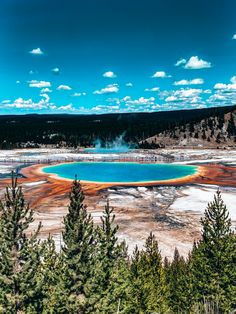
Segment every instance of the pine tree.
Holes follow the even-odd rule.
[[[91,279],[88,284],[86,288],[86,294],[87,300],[86,309],[86,313],[111,313],[107,312],[107,306],[110,302],[106,299],[111,297],[108,292],[112,283],[112,279],[114,275],[114,271],[118,264],[122,259],[124,252],[124,246],[118,243],[117,233],[118,229],[118,226],[114,226],[115,215],[113,214],[113,210],[110,206],[108,201],[104,210],[103,216],[101,219],[102,225],[97,228],[96,233],[97,233],[96,240],[96,254],[94,255],[93,268]]]
[[[145,248],[145,252],[142,252],[141,257],[141,265],[143,266],[144,286],[146,291],[147,309],[149,313],[153,312],[166,313],[168,310],[167,299],[168,293],[164,273],[162,262],[161,254],[159,250],[158,243],[154,235],[151,233],[146,242]]]
[[[193,288],[193,293],[197,302],[202,302],[206,301],[215,303],[218,313],[228,313],[234,309],[236,309],[236,288],[235,284],[236,280],[236,240],[235,236],[231,230],[231,222],[228,211],[221,197],[219,189],[214,197],[214,201],[209,203],[204,216],[201,220],[202,228],[203,226],[202,239],[194,245],[192,256]]]
[[[41,223],[35,232],[27,236],[29,226],[33,221],[33,211],[25,202],[21,187],[17,187],[17,180],[12,173],[12,179],[11,186],[6,187],[6,193],[4,198],[0,203],[0,313],[19,313],[23,312],[36,313],[40,312],[41,308],[41,283],[38,274],[40,267],[40,263],[41,247],[37,238],[41,225]]]
[[[56,252],[54,240],[50,236],[44,243],[42,257],[42,263],[40,273],[41,278],[42,276],[42,293],[43,297],[42,308],[43,306],[42,313],[47,314],[55,314],[64,313],[62,314],[71,313],[77,313],[76,310],[78,306],[75,299],[70,300],[70,295],[67,290],[65,286],[66,279],[65,276],[65,263],[62,258],[61,254]]]
[[[143,288],[143,280],[141,262],[140,264],[141,253],[138,248],[137,245],[132,255],[130,270],[131,276],[131,287],[132,291],[131,308],[132,309],[131,313],[137,314],[141,313],[145,313],[142,310],[146,308],[145,301],[145,291]]]
[[[133,294],[135,294],[136,304],[134,304],[135,313],[167,313],[169,309],[168,304],[168,292],[164,272],[164,268],[162,264],[162,260],[161,256],[155,236],[151,233],[146,241],[145,248],[146,249],[139,252],[136,248],[132,262],[131,268],[133,289]]]
[[[181,257],[177,248],[175,248],[173,261],[170,263],[165,263],[165,272],[167,280],[168,287],[169,293],[169,303],[171,310],[175,313],[181,313],[184,309],[186,314],[190,310],[191,306],[191,288],[190,290],[191,284],[191,274],[189,264],[189,262],[185,260],[182,256]]]
[[[104,314],[105,313],[134,313],[131,305],[131,301],[133,297],[132,293],[130,273],[128,257],[127,252],[127,248],[123,242],[120,247],[120,253],[112,268],[112,270],[108,286],[107,285],[106,293],[103,297],[98,304],[97,308],[102,310]]]
[[[92,260],[93,260],[92,255],[94,251],[94,235],[93,224],[91,216],[87,211],[86,206],[83,204],[84,196],[80,182],[76,179],[74,180],[70,195],[70,203],[68,209],[68,213],[64,219],[65,229],[63,233],[63,239],[64,243],[63,250],[63,254],[66,266],[65,271],[65,275],[66,281],[65,285],[71,294],[75,295],[79,301],[83,304],[85,295],[84,288],[91,276]]]

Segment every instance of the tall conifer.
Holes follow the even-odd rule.
[[[202,228],[203,226],[202,239],[193,247],[192,260],[193,284],[193,292],[196,300],[200,302],[208,301],[209,302],[214,303],[218,313],[228,313],[236,308],[236,239],[231,229],[231,221],[229,217],[229,213],[221,197],[220,190],[215,194],[213,202],[209,203],[204,216],[201,220]]]
[[[41,293],[41,283],[38,274],[40,267],[40,263],[41,247],[37,238],[41,225],[39,225],[36,231],[29,235],[28,227],[33,221],[33,210],[25,202],[21,187],[17,187],[17,179],[12,173],[12,179],[11,186],[7,187],[4,199],[0,203],[0,312],[7,313],[20,313],[25,312],[36,313],[40,312],[42,304]]]
[[[136,304],[134,304],[135,313],[159,313],[163,314],[168,312],[169,309],[168,304],[168,292],[164,272],[164,268],[162,264],[162,260],[161,256],[155,236],[151,232],[148,238],[147,238],[144,250],[143,249],[140,253],[136,248],[131,267],[132,282],[134,291],[133,295],[136,300]]]
[[[115,216],[113,213],[114,209],[110,207],[109,202],[106,203],[103,215],[101,219],[102,225],[97,228],[96,233],[97,233],[96,240],[96,253],[94,256],[94,265],[90,282],[87,286],[87,298],[88,302],[86,307],[87,311],[86,313],[106,313],[107,308],[107,304],[111,303],[106,299],[110,298],[109,291],[113,280],[117,270],[116,268],[121,261],[124,262],[123,257],[124,259],[124,246],[118,243],[117,233],[118,229],[118,225],[114,225]],[[117,303],[119,298],[117,297]]]
[[[94,251],[94,245],[93,247],[94,237],[93,222],[90,214],[88,214],[86,206],[83,204],[84,200],[84,196],[80,182],[75,178],[70,195],[70,202],[68,208],[68,214],[65,216],[64,221],[65,228],[63,234],[63,238],[64,244],[62,248],[66,266],[65,267],[65,285],[72,295],[73,293],[83,304],[85,295],[84,292],[85,285],[91,276],[92,260],[93,260],[92,255]]]
[[[191,306],[191,301],[192,299],[190,285],[191,287],[191,274],[189,264],[189,260],[185,261],[185,260],[182,256],[181,257],[177,248],[175,248],[173,261],[165,264],[165,272],[168,286],[169,294],[169,303],[171,310],[175,313],[182,313],[184,308],[186,313],[190,310]]]
[[[45,241],[43,246],[42,263],[40,273],[42,280],[42,290],[43,300],[42,304],[43,308],[42,313],[47,314],[61,314],[78,313],[78,305],[75,297],[69,298],[71,297],[70,292],[66,289],[65,285],[66,281],[65,274],[65,262],[60,253],[56,253],[55,242],[49,235],[49,238]]]

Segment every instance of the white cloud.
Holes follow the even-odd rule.
[[[46,102],[49,102],[50,98],[48,95],[49,94],[43,93],[41,94],[40,95],[40,96],[45,98]]]
[[[187,60],[183,58],[179,59],[176,63],[175,66],[178,66],[186,64]]]
[[[162,107],[158,104],[153,105],[151,106],[151,110],[155,110],[160,108]]]
[[[155,87],[151,88],[147,88],[143,91],[150,92],[156,92],[160,90],[160,88],[158,87]]]
[[[85,92],[79,93],[77,92],[73,94],[70,96],[75,97],[86,96],[86,93]]]
[[[234,76],[231,80],[232,84],[228,84],[220,83],[215,84],[214,89],[215,89],[215,93],[208,98],[207,101],[208,104],[216,106],[218,105],[223,106],[230,105],[234,105],[236,102],[236,83],[232,83],[234,82]]]
[[[154,105],[155,99],[154,97],[147,98],[143,97],[139,97],[141,98],[134,100],[130,99],[130,98],[125,101],[126,103],[126,105]]]
[[[226,89],[228,85],[223,83],[217,83],[214,85],[214,89]]]
[[[104,88],[100,89],[102,90],[97,90],[93,92],[93,94],[97,94],[99,95],[104,94],[117,93],[119,92],[119,88],[118,84],[111,84],[109,85],[108,85]]]
[[[165,101],[168,102],[173,102],[178,100],[179,99],[175,96],[170,96],[166,98]]]
[[[43,55],[44,54],[43,51],[39,48],[34,48],[36,49],[32,49],[32,50],[28,52],[35,55]]]
[[[69,104],[67,105],[58,107],[57,110],[62,111],[75,111],[75,107],[74,109],[73,104]]]
[[[211,96],[210,96],[208,100],[209,102],[213,101],[211,102],[219,101],[223,101],[227,100],[227,97],[223,95],[219,94],[215,94]]]
[[[205,92],[201,89],[187,88],[185,89],[183,88],[181,89],[169,92],[169,95],[165,99],[166,102],[181,102],[186,103],[184,102],[193,103],[191,102],[195,103],[196,101],[200,101],[200,94],[204,93]]]
[[[117,77],[115,73],[111,71],[108,71],[104,73],[103,76],[103,77],[110,78],[116,78]]]
[[[198,78],[194,79],[190,81],[190,85],[199,85],[204,84],[204,80],[201,78]]]
[[[209,89],[207,89],[202,92],[205,94],[211,94],[213,92]]]
[[[11,102],[11,100],[4,100],[0,102],[3,104],[7,104]]]
[[[126,96],[121,100],[125,102],[126,102],[132,99],[131,98],[130,96]]]
[[[16,82],[16,84],[20,84],[21,83],[18,79]]]
[[[200,78],[195,78],[197,79],[187,80],[184,79],[179,81],[174,82],[174,84],[172,84],[176,86],[187,85],[199,85],[204,84],[204,80]]]
[[[236,34],[234,34],[232,38],[234,40],[236,40]]]
[[[217,83],[214,85],[214,89],[226,89],[227,88],[227,84],[221,83]]]
[[[43,88],[47,87],[51,87],[51,83],[46,81],[42,81],[32,80],[27,83],[29,83],[29,87]]]
[[[70,104],[63,106],[58,107],[54,104],[49,102],[50,98],[49,98],[48,94],[42,94],[39,96],[43,97],[37,102],[36,102],[31,99],[25,99],[21,98],[21,97],[14,100],[13,102],[9,101],[3,101],[2,104],[6,108],[16,109],[23,110],[29,110],[33,111],[38,110],[50,110],[67,111],[73,111],[77,110],[73,107],[73,104]]]
[[[130,81],[129,83],[126,83],[126,87],[133,87],[133,85]]]
[[[56,67],[51,70],[54,74],[59,74],[60,73],[60,69],[57,67]]]
[[[127,96],[122,99],[121,100],[122,104],[123,102],[125,106],[124,112],[151,112],[157,110],[159,110],[161,106],[158,104],[156,102],[154,97],[146,98],[142,96],[137,99],[133,99],[129,96]]]
[[[233,76],[230,80],[232,84],[235,84],[236,82],[236,76]]]
[[[52,90],[48,88],[44,88],[39,92],[44,93],[51,93],[52,91]]]
[[[152,77],[153,78],[167,78],[171,77],[171,75],[167,75],[165,71],[158,71],[154,73]]]
[[[120,100],[120,99],[116,97],[114,97],[106,99],[106,103],[107,102],[114,105],[120,105],[122,100]]]
[[[190,88],[188,89],[182,89],[175,92],[175,95],[180,96],[178,97],[188,98],[198,95],[203,92],[202,89],[196,89]]]
[[[73,89],[69,86],[67,85],[66,85],[59,85],[57,88],[57,90],[65,90],[68,91]]]
[[[52,110],[57,109],[57,107],[53,104],[52,104],[48,107]]]
[[[98,105],[94,107],[93,106],[91,110],[93,111],[100,112],[98,111],[105,112],[118,112],[120,108],[119,105],[112,105],[114,106],[108,105],[110,106],[104,105]]]
[[[39,102],[35,102],[31,99],[28,99],[26,100],[20,97],[21,98],[18,98],[13,102],[5,105],[5,107],[12,108],[20,109],[39,110],[46,109],[50,108],[50,104],[49,104],[47,99],[42,98]]]
[[[232,84],[217,83],[216,85],[215,83],[214,89],[219,90],[223,90],[227,91],[236,90],[236,83]]]
[[[186,63],[184,66],[185,69],[198,69],[211,68],[211,66],[212,66],[210,62],[204,61],[203,59],[199,59],[199,57],[197,56],[192,56]]]

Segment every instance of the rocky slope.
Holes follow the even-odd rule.
[[[153,136],[148,138],[144,141],[140,142],[140,147],[145,148],[161,148],[165,147],[174,146],[195,147],[194,146],[214,148],[221,147],[236,147],[236,110],[232,110],[224,114],[212,116],[201,120],[202,121],[196,123],[191,121],[189,123],[176,126],[174,128],[165,130],[165,131]]]

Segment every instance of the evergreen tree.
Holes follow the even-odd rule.
[[[202,139],[205,140],[206,140],[206,133],[204,129],[202,132]]]
[[[136,248],[132,262],[131,269],[133,289],[133,293],[135,300],[134,309],[134,313],[168,313],[169,309],[168,304],[168,292],[164,272],[164,268],[162,264],[162,260],[161,256],[155,236],[151,233],[146,241],[145,248],[146,249],[139,252]]]
[[[186,262],[176,249],[174,253],[174,260],[170,263],[166,258],[163,265],[161,256],[155,236],[151,233],[146,242],[144,249],[140,251],[136,248],[130,262],[125,243],[119,244],[117,236],[118,226],[114,225],[115,216],[108,201],[101,219],[102,224],[94,230],[92,219],[83,203],[84,197],[80,183],[75,179],[70,194],[70,202],[67,215],[64,219],[65,227],[63,234],[64,243],[62,252],[57,253],[54,240],[50,237],[41,245],[37,239],[41,225],[39,225],[36,231],[29,235],[28,228],[33,221],[33,212],[25,202],[21,188],[17,186],[17,179],[13,177],[11,186],[7,187],[5,197],[0,203],[0,313],[41,313],[48,314],[93,313],[119,314],[184,313],[230,313],[236,309],[236,238],[231,229],[231,221],[226,207],[218,190],[213,202],[209,203],[201,222],[203,230],[201,240],[194,244],[192,252]]]
[[[84,299],[85,295],[84,288],[91,276],[92,262],[93,260],[92,255],[94,251],[94,235],[93,224],[91,216],[87,211],[86,207],[83,203],[84,199],[84,195],[79,181],[75,178],[70,195],[70,203],[68,209],[68,213],[64,219],[65,229],[63,233],[63,239],[64,243],[63,250],[63,254],[66,266],[65,271],[65,285],[71,294],[75,295],[80,302],[80,303],[84,303]]]
[[[136,246],[132,256],[130,269],[131,277],[131,286],[132,292],[131,307],[132,311],[130,312],[136,314],[143,313],[146,308],[146,304],[145,291],[143,288],[143,283],[144,285],[143,279],[144,279],[142,275],[143,274],[143,270],[140,261],[141,257],[141,253],[138,248],[137,246]]]
[[[118,243],[117,234],[118,226],[114,226],[115,215],[113,214],[113,210],[110,206],[108,201],[104,210],[103,216],[101,219],[102,225],[97,228],[96,233],[96,253],[94,256],[93,266],[94,265],[91,278],[86,288],[86,294],[87,300],[86,309],[86,313],[112,313],[108,307],[107,309],[107,304],[110,304],[108,297],[111,301],[111,296],[108,294],[113,281],[117,270],[118,264],[124,262],[123,257],[124,259],[124,245]],[[118,293],[116,303],[117,305],[120,297]]]
[[[183,257],[179,253],[177,248],[175,248],[173,261],[170,263],[165,263],[165,272],[167,280],[168,287],[169,293],[169,303],[172,313],[181,313],[184,309],[186,313],[190,311],[191,305],[191,288],[190,290],[191,284],[191,274],[189,265],[188,261],[185,261]]]
[[[232,112],[231,111],[230,118],[228,121],[227,131],[230,137],[231,136],[235,136],[236,134],[236,129],[234,120],[234,116]]]
[[[193,288],[193,293],[197,302],[205,302],[203,301],[214,302],[217,309],[217,313],[229,313],[234,309],[236,309],[236,288],[235,284],[236,280],[236,241],[235,236],[231,230],[231,222],[228,211],[221,197],[219,189],[214,197],[214,201],[208,204],[204,218],[201,219],[201,223],[203,228],[202,238],[198,243],[194,245],[192,256]]]
[[[70,299],[70,295],[65,287],[65,283],[67,278],[65,278],[65,261],[61,258],[61,254],[56,252],[54,240],[50,236],[45,242],[43,247],[42,262],[40,274],[42,278],[42,293],[43,297],[42,308],[43,306],[42,313],[46,314],[73,313],[78,313],[78,306],[75,299]]]
[[[11,186],[6,187],[6,193],[4,198],[0,203],[0,313],[20,313],[24,312],[31,313],[40,313],[42,304],[41,291],[41,283],[38,274],[40,267],[40,263],[41,247],[37,238],[41,226],[40,224],[35,232],[27,236],[29,226],[33,221],[33,211],[25,202],[21,187],[17,187],[17,179],[12,173],[12,179]]]
[[[132,293],[130,277],[130,271],[127,253],[127,249],[123,242],[120,247],[121,253],[118,257],[113,266],[108,286],[106,290],[106,294],[101,299],[97,306],[99,314],[99,308],[104,313],[112,313],[110,314],[117,313],[134,313],[133,310],[131,301],[133,297]]]

